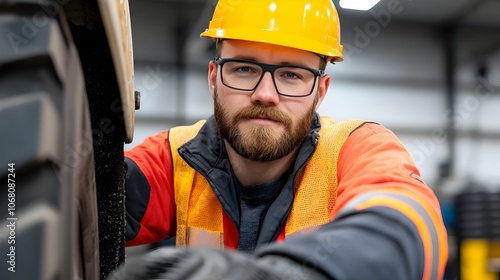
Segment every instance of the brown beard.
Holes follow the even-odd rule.
[[[301,144],[308,133],[318,100],[318,95],[316,94],[313,104],[307,111],[305,115],[301,117],[295,125],[290,117],[283,113],[273,108],[260,105],[255,105],[244,108],[239,111],[234,115],[230,115],[222,106],[218,98],[217,87],[214,93],[214,114],[218,130],[223,137],[239,155],[250,160],[263,162],[276,160],[282,158],[290,153]],[[285,126],[285,133],[278,137],[272,128],[265,126],[253,126],[246,135],[239,129],[237,125],[240,120],[246,119],[259,116],[278,122]]]

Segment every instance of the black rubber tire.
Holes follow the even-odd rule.
[[[81,279],[91,280],[99,279],[99,246],[93,137],[84,78],[78,52],[62,12],[51,13],[50,7],[43,7],[44,1],[12,1],[0,2],[0,91],[0,186],[2,190],[0,200],[0,250],[2,265],[0,271],[0,279],[62,279],[66,280]],[[14,188],[8,188],[8,178],[13,179]],[[10,264],[15,265],[15,272],[9,271]],[[16,165],[10,171],[8,163]],[[15,257],[7,256],[14,251]],[[7,208],[12,208],[11,216]],[[15,262],[7,263],[11,258]],[[7,200],[14,197],[14,202]]]
[[[98,6],[95,0],[72,0],[62,7],[70,19],[68,23],[76,45],[78,49],[84,75],[91,116],[95,165],[99,234],[100,279],[104,279],[125,260],[125,228],[124,149],[125,132],[123,110],[120,93],[108,40],[100,16]],[[85,20],[82,21],[82,13]]]

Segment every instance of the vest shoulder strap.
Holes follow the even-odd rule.
[[[204,119],[191,126],[182,126],[171,128],[169,132],[169,144],[172,156],[174,175],[174,189],[176,208],[176,217],[177,221],[176,236],[176,242],[178,246],[185,246],[188,242],[188,222],[189,202],[191,195],[192,185],[195,180],[195,170],[188,165],[181,157],[178,152],[179,147],[186,143],[195,137],[205,122]]]
[[[312,231],[324,224],[330,221],[332,212],[336,202],[338,181],[337,174],[337,163],[340,151],[345,141],[351,133],[365,122],[360,120],[347,120],[339,122],[334,122],[330,117],[321,117],[321,128],[319,132],[320,138],[314,154],[306,166],[301,173],[297,175],[295,183],[295,196],[292,209],[285,226],[285,234],[288,235],[295,233]]]

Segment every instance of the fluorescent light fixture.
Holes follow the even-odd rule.
[[[361,10],[365,11],[370,9],[381,0],[340,0],[339,4],[342,8],[347,9]]]

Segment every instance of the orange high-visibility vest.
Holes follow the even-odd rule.
[[[177,226],[176,239],[177,246],[197,246],[223,248],[236,248],[238,243],[238,234],[234,223],[226,216],[218,199],[206,179],[182,159],[177,150],[181,145],[194,138],[205,121],[201,121],[191,126],[179,127],[170,129],[169,140],[173,161]],[[278,239],[282,239],[293,233],[313,231],[331,220],[331,215],[336,203],[338,181],[337,180],[337,160],[342,146],[352,131],[365,122],[357,120],[350,120],[338,122],[322,117],[321,120],[320,139],[314,154],[308,163],[297,175],[295,185],[295,196],[292,208],[285,225]]]

